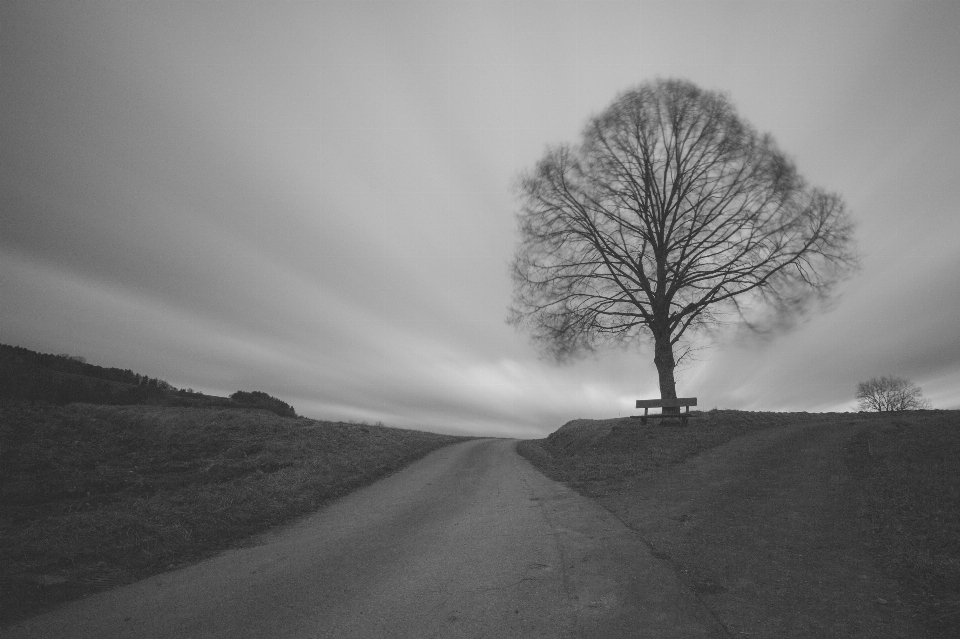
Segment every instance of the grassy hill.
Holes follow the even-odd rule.
[[[280,416],[264,410],[220,407],[192,408],[149,405],[54,404],[0,399],[0,621],[11,622],[70,598],[131,581],[207,556],[282,522],[313,511],[347,493],[395,471],[435,449],[465,438],[361,424],[335,423]]]
[[[115,405],[147,405],[204,408],[261,408],[283,416],[296,417],[293,407],[260,391],[244,392],[239,390],[228,398],[207,395],[188,389],[177,389],[166,381],[124,369],[105,367],[89,363],[83,358],[64,354],[49,354],[36,352],[22,347],[0,344],[0,399],[66,404],[76,402]]]
[[[574,420],[543,440],[522,442],[518,450],[548,476],[563,481],[602,504],[642,536],[657,557],[669,563],[734,636],[791,637],[957,636],[960,614],[960,411],[921,411],[893,414],[797,414],[712,411],[694,414],[688,427],[656,423],[644,427],[634,420]]]

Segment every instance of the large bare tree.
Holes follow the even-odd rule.
[[[551,147],[532,171],[521,176],[518,186],[522,207],[518,216],[520,239],[513,263],[514,295],[509,321],[528,330],[544,352],[560,361],[607,342],[629,342],[652,337],[662,399],[676,398],[675,351],[700,331],[727,321],[743,321],[756,328],[764,320],[793,318],[815,300],[826,298],[835,284],[856,266],[850,218],[840,197],[809,186],[769,135],[761,134],[741,118],[725,95],[704,90],[685,80],[656,80],[621,94],[608,108],[587,123],[580,144]]]

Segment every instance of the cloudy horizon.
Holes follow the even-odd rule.
[[[773,136],[811,183],[842,195],[855,219],[862,271],[844,283],[831,306],[766,341],[731,327],[678,373],[678,394],[698,397],[700,409],[854,411],[856,382],[887,374],[911,378],[936,408],[960,408],[960,239],[959,4],[952,2],[648,2],[644,1],[400,2],[177,3],[173,2],[6,3],[0,10],[0,198],[0,342],[42,351],[78,355],[97,365],[127,368],[214,395],[262,389],[311,418],[367,421],[446,432],[524,437],[542,437],[572,418],[632,415],[634,399],[660,396],[650,346],[603,353],[565,367],[540,360],[527,337],[505,323],[512,288],[508,268],[516,244],[514,181],[553,144],[576,141],[584,123],[624,90],[660,76],[683,78],[729,95],[744,119]]]

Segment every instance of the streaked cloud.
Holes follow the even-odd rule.
[[[864,267],[830,311],[807,319],[789,334],[763,342],[728,333],[679,376],[681,394],[699,396],[701,406],[773,410],[851,409],[856,381],[882,374],[908,376],[940,407],[960,407],[960,241],[959,127],[954,112],[960,100],[960,9],[952,3],[481,2],[358,3],[6,3],[0,11],[0,96],[0,340],[48,352],[74,352],[95,362],[160,376],[176,385],[224,395],[241,388],[266,390],[315,418],[380,420],[390,425],[517,436],[550,432],[569,418],[630,414],[633,399],[658,394],[651,354],[640,347],[560,368],[547,364],[503,321],[511,294],[507,267],[515,243],[512,182],[549,144],[574,140],[587,117],[608,104],[618,91],[651,77],[677,75],[729,93],[747,119],[775,136],[811,181],[842,194],[857,217]]]

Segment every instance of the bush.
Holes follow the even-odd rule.
[[[286,403],[263,392],[257,391],[248,392],[238,391],[230,396],[233,401],[243,406],[265,409],[284,417],[295,417],[297,416],[293,407]]]
[[[873,378],[868,381],[859,383],[855,397],[861,410],[882,412],[927,409],[931,407],[929,402],[923,398],[920,388],[907,379],[889,376],[885,376],[878,378]]]

